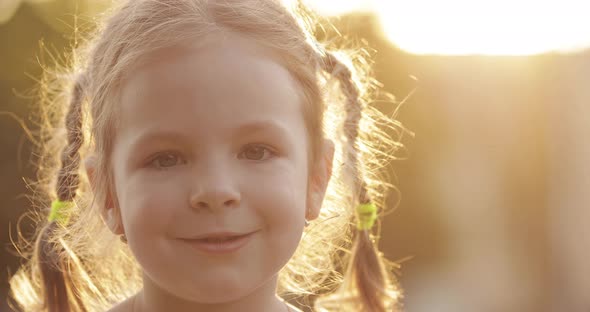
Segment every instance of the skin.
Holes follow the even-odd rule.
[[[317,219],[330,177],[334,150],[334,144],[325,138],[320,161],[316,164],[308,164],[309,143],[307,139],[299,87],[285,68],[266,50],[252,41],[227,33],[222,39],[209,39],[205,45],[170,48],[159,52],[152,60],[135,69],[122,86],[118,116],[122,119],[113,146],[114,193],[108,195],[107,205],[102,212],[105,222],[115,234],[125,234],[131,251],[143,269],[144,288],[137,294],[115,307],[110,311],[207,311],[211,312],[248,311],[287,311],[285,304],[276,295],[277,273],[289,260],[300,242],[305,220]],[[254,232],[248,244],[233,254],[213,255],[202,252],[179,240],[215,231]],[[91,178],[94,171],[93,161],[86,161],[87,171]],[[247,127],[258,122],[266,122],[264,127]],[[165,131],[173,136],[155,138]]]

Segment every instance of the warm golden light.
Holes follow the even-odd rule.
[[[383,33],[389,40],[402,49],[414,54],[446,54],[525,55],[549,52],[571,52],[590,47],[590,20],[587,15],[585,2],[576,0],[546,1],[524,0],[449,0],[445,1],[433,0],[394,1],[388,0],[308,0],[307,2],[321,14],[330,15],[339,15],[359,10],[372,10],[379,19]]]
[[[355,11],[367,11],[371,10],[372,6],[372,1],[362,0],[304,0],[302,1],[311,7],[320,14],[327,16],[335,16],[344,14],[349,13]]]

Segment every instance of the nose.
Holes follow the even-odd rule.
[[[191,207],[198,210],[207,209],[213,212],[227,208],[238,207],[241,200],[241,195],[236,183],[235,179],[231,174],[229,169],[219,165],[214,167],[210,166],[205,170],[200,170],[195,175],[196,177],[189,201]]]

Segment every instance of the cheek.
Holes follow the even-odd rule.
[[[258,202],[253,205],[258,208],[258,213],[263,219],[266,238],[264,245],[268,253],[267,265],[278,270],[286,264],[294,253],[301,240],[301,236],[303,231],[305,212],[305,183],[296,172],[283,173],[285,174],[277,175],[276,179],[270,179],[261,185],[257,189],[259,193],[257,197]]]
[[[305,211],[306,181],[303,170],[296,166],[284,166],[273,170],[272,174],[267,175],[264,179],[260,179],[255,183],[248,184],[249,191],[245,195],[253,200],[252,207],[258,210],[257,213],[263,217],[266,225],[273,229],[293,229],[298,227],[303,222]]]
[[[160,234],[168,228],[168,224],[172,221],[175,213],[184,206],[182,192],[178,178],[172,179],[161,178],[157,179],[153,177],[138,176],[138,178],[130,180],[123,189],[124,201],[120,203],[125,230],[133,233],[129,233],[130,236],[135,236],[139,231],[143,235],[148,235],[158,233]]]

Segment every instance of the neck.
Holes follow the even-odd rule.
[[[163,290],[153,283],[149,278],[144,275],[144,288],[137,294],[133,297],[133,312],[162,312],[166,311],[187,312],[199,312],[203,311],[212,312],[226,312],[249,311],[272,312],[293,312],[297,310],[289,306],[279,297],[276,294],[277,277],[276,276],[266,283],[251,293],[236,300],[216,303],[205,303],[192,301],[178,297]]]

